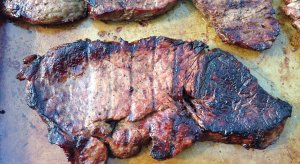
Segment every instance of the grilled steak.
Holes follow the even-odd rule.
[[[3,10],[4,14],[14,19],[24,20],[33,24],[56,24],[60,23],[71,22],[81,18],[86,15],[86,3],[82,0],[3,0]]]
[[[123,0],[87,0],[87,1],[89,5],[89,12],[91,16],[95,19],[108,20],[112,21],[129,20],[139,21],[144,20],[150,19],[152,17],[160,15],[171,9],[171,8],[177,4],[177,0],[156,0],[152,1],[142,0],[129,0],[131,1]]]
[[[293,26],[300,31],[300,0],[285,0],[285,5],[282,6],[282,8],[286,15],[290,16],[293,20]]]
[[[2,5],[3,10],[4,14],[11,18],[16,19],[24,20],[33,24],[57,24],[62,23],[71,22],[86,16],[87,12],[87,8],[89,8],[89,14],[95,19],[118,21],[123,20],[130,20],[137,21],[146,20],[151,18],[162,14],[169,10],[177,4],[177,0],[148,1],[144,0],[123,1],[115,0],[111,1],[107,0],[45,0],[5,0],[2,2],[0,2],[0,6]]]
[[[224,0],[193,0],[196,7],[206,15],[212,23],[221,39],[226,42],[232,44],[236,44],[243,47],[252,49],[260,51],[270,48],[272,44],[280,32],[279,25],[278,21],[273,17],[274,11],[271,0]]]
[[[228,143],[241,144],[246,147],[251,147],[261,149],[265,148],[276,140],[282,131],[285,121],[291,114],[291,106],[287,103],[271,96],[258,85],[256,78],[252,76],[247,68],[231,55],[218,49],[213,50],[207,53],[205,49],[206,45],[199,41],[188,42],[161,37],[152,37],[131,43],[124,41],[120,43],[95,41],[80,41],[60,46],[50,50],[43,56],[31,55],[24,59],[24,66],[17,78],[21,80],[27,80],[27,96],[29,106],[36,110],[43,119],[49,126],[49,139],[51,143],[56,144],[64,149],[72,161],[87,162],[95,162],[106,161],[108,148],[114,156],[121,158],[131,157],[139,152],[141,147],[151,141],[152,145],[151,152],[152,157],[159,160],[173,157],[196,141],[203,141],[208,140]]]

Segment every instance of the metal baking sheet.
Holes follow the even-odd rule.
[[[118,23],[107,23],[87,19],[71,24],[56,26],[36,26],[18,22],[12,22],[4,19],[0,19],[0,114],[0,150],[0,164],[51,164],[55,163],[60,164],[68,163],[63,151],[58,146],[49,144],[47,140],[47,128],[36,113],[27,106],[25,100],[25,83],[17,81],[15,77],[21,66],[21,61],[26,55],[35,53],[42,54],[52,47],[65,43],[87,38],[94,40],[117,40],[121,38],[130,41],[154,35],[162,35],[174,38],[188,40],[202,40],[206,42],[212,47],[219,47],[234,54],[246,65],[250,68],[252,73],[258,78],[260,84],[271,94],[287,101],[294,106],[292,116],[287,122],[286,127],[279,140],[275,144],[264,150],[247,150],[240,146],[209,142],[199,142],[172,159],[160,162],[164,163],[234,163],[300,163],[300,79],[300,33],[293,29],[288,18],[282,14],[278,8],[282,0],[273,0],[282,29],[282,31],[272,48],[261,53],[225,44],[218,38],[214,30],[200,13],[195,9],[190,1],[183,1],[167,14],[150,21],[141,23],[126,22]],[[138,156],[126,160],[114,159],[109,159],[108,163],[159,163],[149,156],[149,150],[146,146]]]

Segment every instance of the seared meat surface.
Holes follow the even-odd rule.
[[[151,155],[154,159],[161,160],[173,157],[178,154],[186,148],[192,145],[194,142],[199,140],[202,133],[200,128],[192,118],[190,118],[187,112],[182,110],[178,110],[176,106],[173,107],[169,107],[153,114],[146,118],[141,121],[135,122],[131,122],[123,121],[119,122],[112,135],[112,138],[108,138],[108,142],[111,150],[114,155],[120,158],[126,158],[134,155],[138,153],[143,146],[148,143],[151,138]]]
[[[282,7],[282,8],[286,15],[290,16],[293,20],[293,26],[300,31],[300,0],[285,0],[285,4]]]
[[[94,19],[109,20],[113,21],[130,20],[137,21],[146,20],[164,13],[171,9],[171,8],[177,4],[177,0],[157,0],[153,1],[141,0],[96,0],[5,0],[2,2],[0,2],[0,6],[3,5],[2,10],[4,14],[11,18],[16,19],[23,20],[29,22],[33,24],[57,24],[62,23],[71,22],[86,16],[87,14],[87,8],[89,9],[89,13]]]
[[[211,51],[205,56],[201,56],[199,60],[199,66],[196,80],[191,81],[193,87],[185,89],[191,99],[186,101],[191,104],[187,106],[195,119],[201,127],[206,130],[204,139],[209,140],[241,144],[245,147],[263,149],[270,145],[277,137],[271,138],[267,135],[271,132],[276,131],[276,136],[279,136],[283,128],[277,125],[284,124],[285,118],[291,114],[291,108],[289,104],[271,96],[258,84],[257,79],[250,74],[249,70],[233,57],[227,53],[217,49]],[[219,136],[219,138],[214,137]]]
[[[91,16],[95,19],[108,20],[112,21],[129,20],[140,21],[149,19],[155,16],[161,15],[169,10],[177,4],[177,0],[154,0],[150,1],[146,0],[94,0],[87,0],[87,1],[89,5],[89,12]]]
[[[56,144],[63,148],[68,155],[70,160],[84,163],[106,161],[108,149],[115,156],[121,158],[127,158],[137,154],[143,145],[151,141],[151,156],[159,160],[173,157],[197,141],[209,140],[213,141],[238,144],[248,147],[263,149],[275,141],[282,131],[285,121],[291,114],[291,106],[287,103],[266,93],[258,84],[256,78],[252,76],[247,68],[231,55],[218,49],[213,50],[207,53],[205,49],[206,45],[198,41],[188,42],[161,37],[152,37],[131,43],[124,41],[120,42],[82,41],[64,45],[51,49],[43,56],[32,55],[24,59],[24,66],[17,78],[21,80],[27,80],[27,98],[29,106],[36,110],[42,118],[49,126],[49,139],[51,143]]]
[[[205,15],[206,15],[215,28],[219,36],[225,42],[231,44],[235,44],[243,47],[248,48],[259,51],[267,49],[271,47],[274,41],[280,32],[279,25],[278,21],[273,17],[274,11],[272,7],[272,0],[193,0],[196,7]]]
[[[3,9],[4,14],[11,18],[16,19],[24,20],[33,24],[54,24],[70,22],[74,21],[83,17],[86,15],[86,3],[82,0],[3,0]]]

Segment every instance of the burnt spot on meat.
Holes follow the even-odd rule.
[[[189,111],[195,118],[201,127],[206,130],[205,134],[216,135],[212,137],[207,136],[208,140],[213,140],[217,138],[216,140],[219,141],[221,137],[215,137],[217,136],[221,136],[230,138],[232,135],[241,139],[244,137],[249,140],[250,143],[243,143],[251,147],[262,149],[267,146],[263,143],[266,133],[273,131],[277,132],[282,130],[281,124],[283,124],[286,119],[291,116],[292,107],[287,103],[266,93],[258,84],[257,79],[250,74],[250,71],[231,55],[218,49],[215,49],[207,55],[200,57],[200,63],[203,63],[199,70],[200,70],[198,75],[202,79],[194,83],[196,86],[201,85],[193,90],[187,90],[187,94],[193,98],[188,100],[192,105],[186,105],[191,107]],[[275,136],[268,138],[269,141],[273,141],[277,139],[277,134]],[[230,139],[226,142],[231,143]]]
[[[30,55],[24,58],[23,60],[23,64],[31,64],[34,60],[38,58],[38,55],[34,54],[32,55]]]
[[[128,158],[139,153],[143,145],[151,142],[151,156],[157,160],[161,160],[174,157],[197,141],[210,141],[239,144],[247,148],[263,149],[276,141],[283,129],[285,121],[291,114],[292,107],[288,103],[270,95],[260,87],[256,79],[244,65],[231,55],[219,49],[214,49],[208,52],[204,43],[198,41],[190,42],[161,37],[150,37],[130,43],[125,41],[117,42],[109,42],[82,40],[51,49],[43,56],[29,56],[17,77],[19,79],[28,81],[26,87],[28,105],[37,111],[40,116],[49,127],[49,141],[62,147],[68,155],[70,160],[81,163],[106,161],[109,152],[114,156],[120,158]]]
[[[42,59],[42,57],[40,56],[30,55],[30,56],[24,59],[24,66],[21,70],[17,75],[16,78],[20,80],[31,80],[33,78],[34,74],[36,74],[39,68],[40,63]],[[30,60],[32,61],[29,61]],[[30,63],[27,63],[28,62]]]

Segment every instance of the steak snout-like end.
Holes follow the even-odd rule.
[[[258,84],[257,80],[244,65],[231,55],[218,49],[215,49],[207,54],[200,57],[199,62],[199,72],[193,81],[194,89],[189,88],[186,92],[188,97],[185,104],[189,112],[194,119],[204,130],[202,140],[212,141],[236,144],[240,144],[247,148],[263,149],[272,144],[278,137],[282,131],[287,118],[291,116],[292,108],[290,104],[270,95]]]

